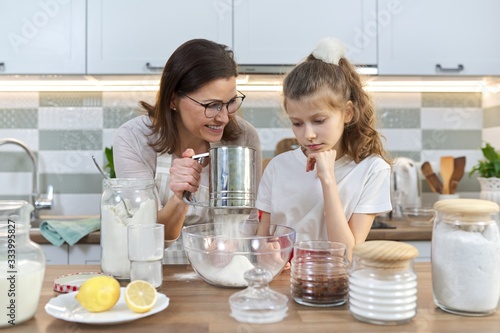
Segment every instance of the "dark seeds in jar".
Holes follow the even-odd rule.
[[[291,294],[294,299],[300,303],[300,301],[311,304],[324,305],[340,305],[346,302],[348,291],[348,279],[347,274],[333,276],[317,275],[310,275],[302,277],[295,276],[292,273],[291,284]]]

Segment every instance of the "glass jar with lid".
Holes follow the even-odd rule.
[[[471,316],[483,316],[495,312],[500,298],[500,235],[498,225],[498,217],[499,205],[491,201],[472,199],[454,199],[435,202],[436,216],[434,222],[432,238],[432,280],[434,301],[437,306],[443,310],[455,314]]]
[[[0,305],[2,312],[0,319],[0,327],[12,327],[28,320],[33,317],[37,310],[45,269],[45,256],[41,248],[30,240],[30,215],[34,207],[25,201],[15,200],[17,201],[0,201]]]
[[[137,224],[153,224],[157,222],[157,217],[158,203],[156,186],[153,179],[114,178],[103,180],[103,193],[101,197],[101,269],[103,273],[110,274],[120,280],[126,280],[130,279],[130,262],[128,254],[127,226]]]
[[[404,242],[388,241],[366,241],[355,246],[353,250],[353,263],[349,275],[349,306],[351,314],[358,320],[374,324],[384,325],[405,324],[415,317],[417,309],[417,277],[413,270],[413,259],[418,256],[418,250],[413,246]]]

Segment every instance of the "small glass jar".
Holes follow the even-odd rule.
[[[291,295],[295,302],[304,305],[319,307],[327,307],[343,305],[347,301],[348,293],[348,270],[349,262],[347,259],[347,248],[345,244],[327,241],[304,241],[296,243],[294,247],[294,255],[291,262]]]
[[[157,222],[157,212],[158,208],[157,193],[153,179],[139,179],[115,178],[103,181],[103,193],[101,199],[101,237],[100,241],[101,249],[101,269],[103,273],[110,274],[120,280],[130,280],[130,262],[128,255],[127,226],[137,224],[153,224]]]
[[[495,312],[500,298],[500,234],[497,222],[499,205],[491,201],[471,199],[454,199],[435,202],[436,216],[434,222],[432,238],[432,281],[434,301],[437,306],[443,310],[451,313],[468,316],[483,316]]]
[[[417,309],[417,277],[413,270],[413,260],[418,254],[418,249],[406,243],[393,241],[368,241],[355,246],[353,250],[353,264],[349,276],[349,301],[350,311],[355,318],[361,321],[381,325],[388,325],[405,324],[415,317]]]
[[[0,305],[2,312],[0,319],[0,327],[12,327],[28,320],[34,316],[37,310],[45,271],[45,256],[41,248],[30,240],[30,214],[33,210],[33,206],[24,201],[0,201]]]

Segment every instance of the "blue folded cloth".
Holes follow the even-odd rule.
[[[40,225],[40,232],[48,241],[54,245],[59,246],[66,242],[71,246],[77,243],[82,238],[92,232],[100,229],[100,217],[95,218],[90,218],[86,219],[65,221],[63,220],[51,220],[43,221]]]

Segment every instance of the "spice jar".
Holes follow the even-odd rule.
[[[403,324],[408,322],[416,315],[417,303],[417,277],[413,270],[413,260],[418,254],[418,250],[413,246],[406,243],[393,241],[368,241],[357,245],[353,248],[353,264],[349,276],[349,298],[350,312],[358,320],[374,324],[386,325]]]
[[[13,327],[32,318],[37,311],[45,269],[45,255],[39,246],[30,240],[30,214],[33,210],[33,206],[24,201],[17,200],[15,201],[0,201],[0,306],[2,310],[0,318],[0,327]]]
[[[291,294],[294,301],[300,304],[319,307],[339,306],[343,304],[347,301],[348,291],[348,273],[347,246],[341,243],[326,241],[304,241],[296,243],[294,247],[294,255],[291,262]]]
[[[484,200],[468,199],[439,200],[435,204],[436,216],[434,220],[432,239],[432,279],[434,303],[444,311],[460,315],[477,316],[487,315],[496,311],[497,306],[500,296],[500,235],[497,222],[499,207],[496,203]]]
[[[157,212],[158,208],[157,193],[153,179],[142,179],[116,178],[102,181],[104,189],[101,199],[101,269],[103,273],[110,274],[120,280],[126,280],[130,279],[130,262],[128,254],[127,226],[135,224],[153,224],[157,222]]]

